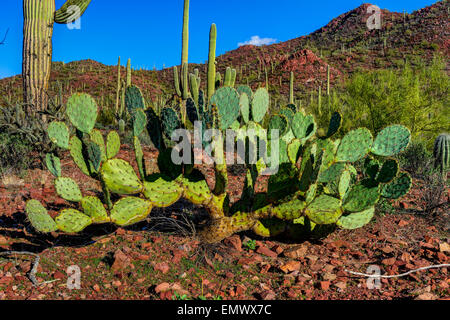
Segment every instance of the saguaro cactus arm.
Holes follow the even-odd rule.
[[[64,4],[60,9],[55,12],[54,21],[59,24],[66,24],[75,21],[81,17],[84,13],[92,0],[67,0]],[[70,7],[75,6],[80,9],[77,11],[72,11]]]

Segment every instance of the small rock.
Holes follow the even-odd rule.
[[[398,224],[399,227],[404,227],[409,224],[409,222],[404,220],[400,220]]]
[[[327,291],[329,289],[330,285],[330,281],[321,281],[320,284],[321,289],[325,291]]]
[[[120,287],[122,285],[121,281],[117,280],[116,280],[112,282],[112,285],[115,287]]]
[[[292,260],[281,266],[280,265],[280,269],[285,273],[288,273],[293,271],[301,269],[300,268],[300,263],[301,262]]]
[[[94,291],[99,292],[100,292],[100,288],[98,284],[95,284],[93,287]]]
[[[56,279],[63,279],[67,277],[62,273],[63,272],[58,271],[57,271],[53,274],[53,278]]]
[[[238,235],[234,235],[224,240],[224,243],[228,246],[233,248],[239,252],[243,251],[242,250],[242,243],[240,238]]]
[[[263,300],[275,300],[276,296],[274,292],[270,290],[265,290],[267,291],[262,292],[260,295]]]
[[[119,249],[115,252],[114,257],[114,262],[111,268],[112,271],[117,272],[121,271],[131,264],[131,259],[126,255]]]
[[[162,283],[157,286],[156,285],[155,292],[158,294],[162,292],[165,292],[169,290],[170,288],[170,284],[165,282],[163,283]]]
[[[347,286],[345,282],[339,282],[333,285],[337,286],[336,287],[342,290],[346,289]]]
[[[280,246],[278,245],[275,245],[271,250],[275,252],[279,255],[285,250]]]
[[[164,274],[166,274],[168,271],[169,273],[170,267],[167,262],[161,262],[163,263],[158,263],[154,265],[154,269],[158,271],[160,271]]]
[[[447,243],[441,243],[439,246],[439,250],[442,252],[450,252],[450,245]]]
[[[260,254],[267,255],[265,256],[276,258],[278,256],[277,253],[271,250],[264,246],[259,246],[256,252]]]
[[[326,272],[327,273],[323,274],[323,279],[327,281],[332,281],[336,279],[337,277],[336,275],[332,273]]]
[[[307,251],[307,247],[302,245],[303,246],[297,246],[286,249],[283,254],[284,254],[284,256],[292,259],[296,259],[304,257]]]
[[[428,293],[424,293],[418,296],[415,300],[437,300],[439,297],[434,294],[430,293],[426,292]]]
[[[395,264],[396,260],[397,259],[393,257],[391,258],[390,258],[382,260],[382,262],[385,266],[386,265],[390,266]]]

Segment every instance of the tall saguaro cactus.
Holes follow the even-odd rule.
[[[209,46],[208,67],[207,84],[207,94],[208,100],[211,99],[212,95],[214,94],[216,81],[216,67],[215,62],[216,50],[217,28],[215,24],[212,24],[211,27],[210,31]]]
[[[63,24],[67,24],[76,20],[84,13],[91,1],[92,0],[68,0],[59,10],[55,11],[55,0],[23,0],[24,31],[23,38],[23,60],[22,67],[24,99],[26,103],[34,105],[34,110],[41,111],[45,109],[48,101],[47,92],[51,69],[52,51],[52,39],[54,23]]]

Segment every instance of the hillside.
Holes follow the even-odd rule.
[[[439,53],[448,59],[449,53],[449,1],[441,1],[410,14],[382,11],[382,29],[369,31],[365,25],[368,17],[367,8],[371,4],[365,4],[332,20],[325,26],[306,36],[271,45],[258,47],[249,45],[240,47],[217,57],[217,70],[223,73],[228,65],[237,69],[238,75],[237,82],[250,85],[254,88],[265,85],[265,69],[268,73],[270,93],[275,97],[281,94],[286,95],[288,91],[290,70],[295,72],[297,94],[305,92],[320,85],[325,86],[327,65],[331,65],[331,82],[332,86],[349,76],[354,70],[375,69],[402,66],[406,60],[414,65],[430,59],[434,54]],[[112,106],[115,102],[116,81],[117,73],[116,66],[107,66],[91,60],[86,60],[65,64],[58,62],[53,63],[51,79],[50,95],[56,95],[59,81],[65,96],[76,91],[85,91],[96,97],[100,106]],[[161,95],[169,97],[173,94],[173,72],[171,67],[159,71],[133,70],[133,82],[142,88],[145,96],[149,103]],[[13,101],[21,100],[21,77],[17,76],[0,80],[0,94]],[[206,84],[206,65],[190,64],[190,71],[198,67],[203,80],[202,87]],[[126,72],[122,67],[122,75]]]

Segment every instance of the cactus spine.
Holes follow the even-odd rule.
[[[212,24],[210,29],[209,46],[208,70],[207,79],[207,94],[208,100],[211,98],[215,91],[216,83],[216,68],[215,61],[216,49],[217,29],[215,24]]]

